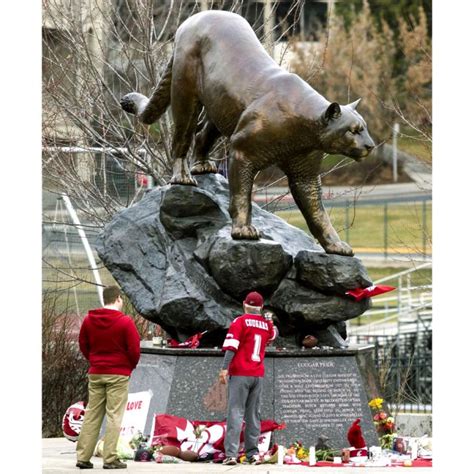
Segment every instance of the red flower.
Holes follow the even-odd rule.
[[[387,414],[384,412],[380,412],[379,415],[379,419],[382,420],[386,419],[387,418]]]
[[[378,412],[377,414],[375,414],[373,419],[375,420],[373,421],[379,421],[380,419],[380,415]]]

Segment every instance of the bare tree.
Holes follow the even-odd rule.
[[[352,20],[348,26],[342,14],[333,12],[330,16],[326,29],[321,27],[316,30],[323,32],[318,41],[309,44],[294,42],[292,46],[293,57],[291,67],[314,87],[324,91],[327,96],[342,102],[349,102],[359,97],[363,97],[360,107],[374,137],[381,145],[392,137],[394,120],[401,122],[402,132],[408,134],[411,138],[423,141],[427,146],[431,147],[431,41],[429,36],[426,15],[421,7],[417,19],[411,17],[407,20],[400,18],[397,35],[383,19],[379,25],[370,9],[369,2],[364,0],[360,11],[351,13]]]
[[[427,20],[424,10],[420,7],[417,21],[411,16],[409,21],[399,20],[400,34],[399,38],[401,51],[403,55],[405,67],[402,72],[401,86],[396,97],[392,98],[394,112],[408,130],[412,131],[411,138],[422,141],[431,151],[432,139],[432,99],[431,95],[432,73],[432,61],[431,40],[429,36]]]
[[[164,5],[156,8],[151,0],[126,0],[118,1],[102,0],[74,1],[44,0],[43,5],[46,28],[43,29],[43,80],[44,114],[43,127],[45,184],[70,196],[91,222],[101,223],[123,205],[115,193],[108,192],[103,179],[100,187],[97,179],[105,169],[106,161],[101,149],[116,157],[118,168],[128,173],[142,172],[160,182],[165,176],[169,157],[165,132],[166,122],[148,131],[121,112],[119,97],[127,91],[139,88],[148,93],[157,78],[161,64],[169,53],[171,12],[175,2],[171,2],[169,12]],[[80,153],[81,148],[90,150]],[[160,21],[153,22],[157,16]]]
[[[216,8],[239,12],[250,11],[256,31],[266,45],[277,39],[273,19],[277,3],[268,1],[263,4],[241,0],[171,0],[163,1],[141,0],[43,0],[43,131],[45,187],[58,192],[66,192],[88,221],[100,226],[120,208],[132,204],[143,189],[134,187],[125,198],[113,189],[114,183],[106,183],[108,163],[113,162],[116,172],[128,175],[131,180],[150,175],[156,184],[166,184],[170,175],[170,140],[173,125],[166,113],[155,125],[146,128],[121,110],[119,99],[126,93],[136,89],[148,96],[156,84],[172,51],[173,36],[179,25],[189,16],[203,9]],[[294,0],[285,19],[294,18],[302,4],[301,0]],[[220,141],[214,154],[217,159],[226,157],[225,145]]]

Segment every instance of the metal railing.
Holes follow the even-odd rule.
[[[383,396],[394,415],[401,412],[416,413],[431,413],[432,409],[432,330],[393,335],[361,336],[354,336],[355,342],[374,344],[374,360],[382,390]]]
[[[431,268],[431,263],[426,263],[419,266],[378,280],[375,284],[395,281],[398,285],[395,295],[376,298],[375,308],[366,312],[363,317],[368,323],[361,325],[348,324],[349,342],[354,343],[371,344],[375,346],[374,359],[384,396],[393,413],[406,412],[429,413],[432,409],[432,284],[414,284],[416,271]]]
[[[432,285],[430,279],[417,283],[413,283],[414,275],[421,270],[432,268],[432,263],[428,262],[415,267],[375,281],[374,284],[391,283],[396,287],[396,291],[374,299],[372,309],[367,311],[353,322],[348,322],[348,331],[353,336],[393,335],[421,330],[430,330],[432,315]]]

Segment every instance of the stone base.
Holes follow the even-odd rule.
[[[413,437],[432,436],[432,414],[401,413],[396,414],[396,421],[397,431],[399,435]]]
[[[286,429],[275,432],[275,443],[287,445],[297,440],[307,446],[316,444],[320,435],[328,437],[328,445],[333,448],[348,447],[346,435],[349,427],[356,418],[360,418],[363,434],[368,446],[378,445],[378,439],[373,424],[368,402],[371,398],[380,397],[380,393],[372,357],[373,346],[352,346],[347,349],[320,350],[316,349],[296,350],[282,350],[268,349],[265,361],[266,369],[261,410],[261,419],[273,419],[279,423],[285,422]],[[166,413],[192,420],[209,420],[222,421],[226,418],[227,400],[226,387],[218,383],[218,375],[223,359],[223,353],[218,349],[180,349],[156,348],[146,341],[142,346],[141,362],[131,376],[130,393],[151,389],[153,394],[144,434],[150,433],[154,414]]]

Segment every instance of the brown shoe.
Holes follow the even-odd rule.
[[[93,469],[94,466],[93,465],[90,461],[77,461],[76,466],[77,467],[81,469]]]
[[[122,462],[121,461],[117,459],[111,463],[104,464],[103,467],[105,469],[125,469],[127,468],[127,464]]]

